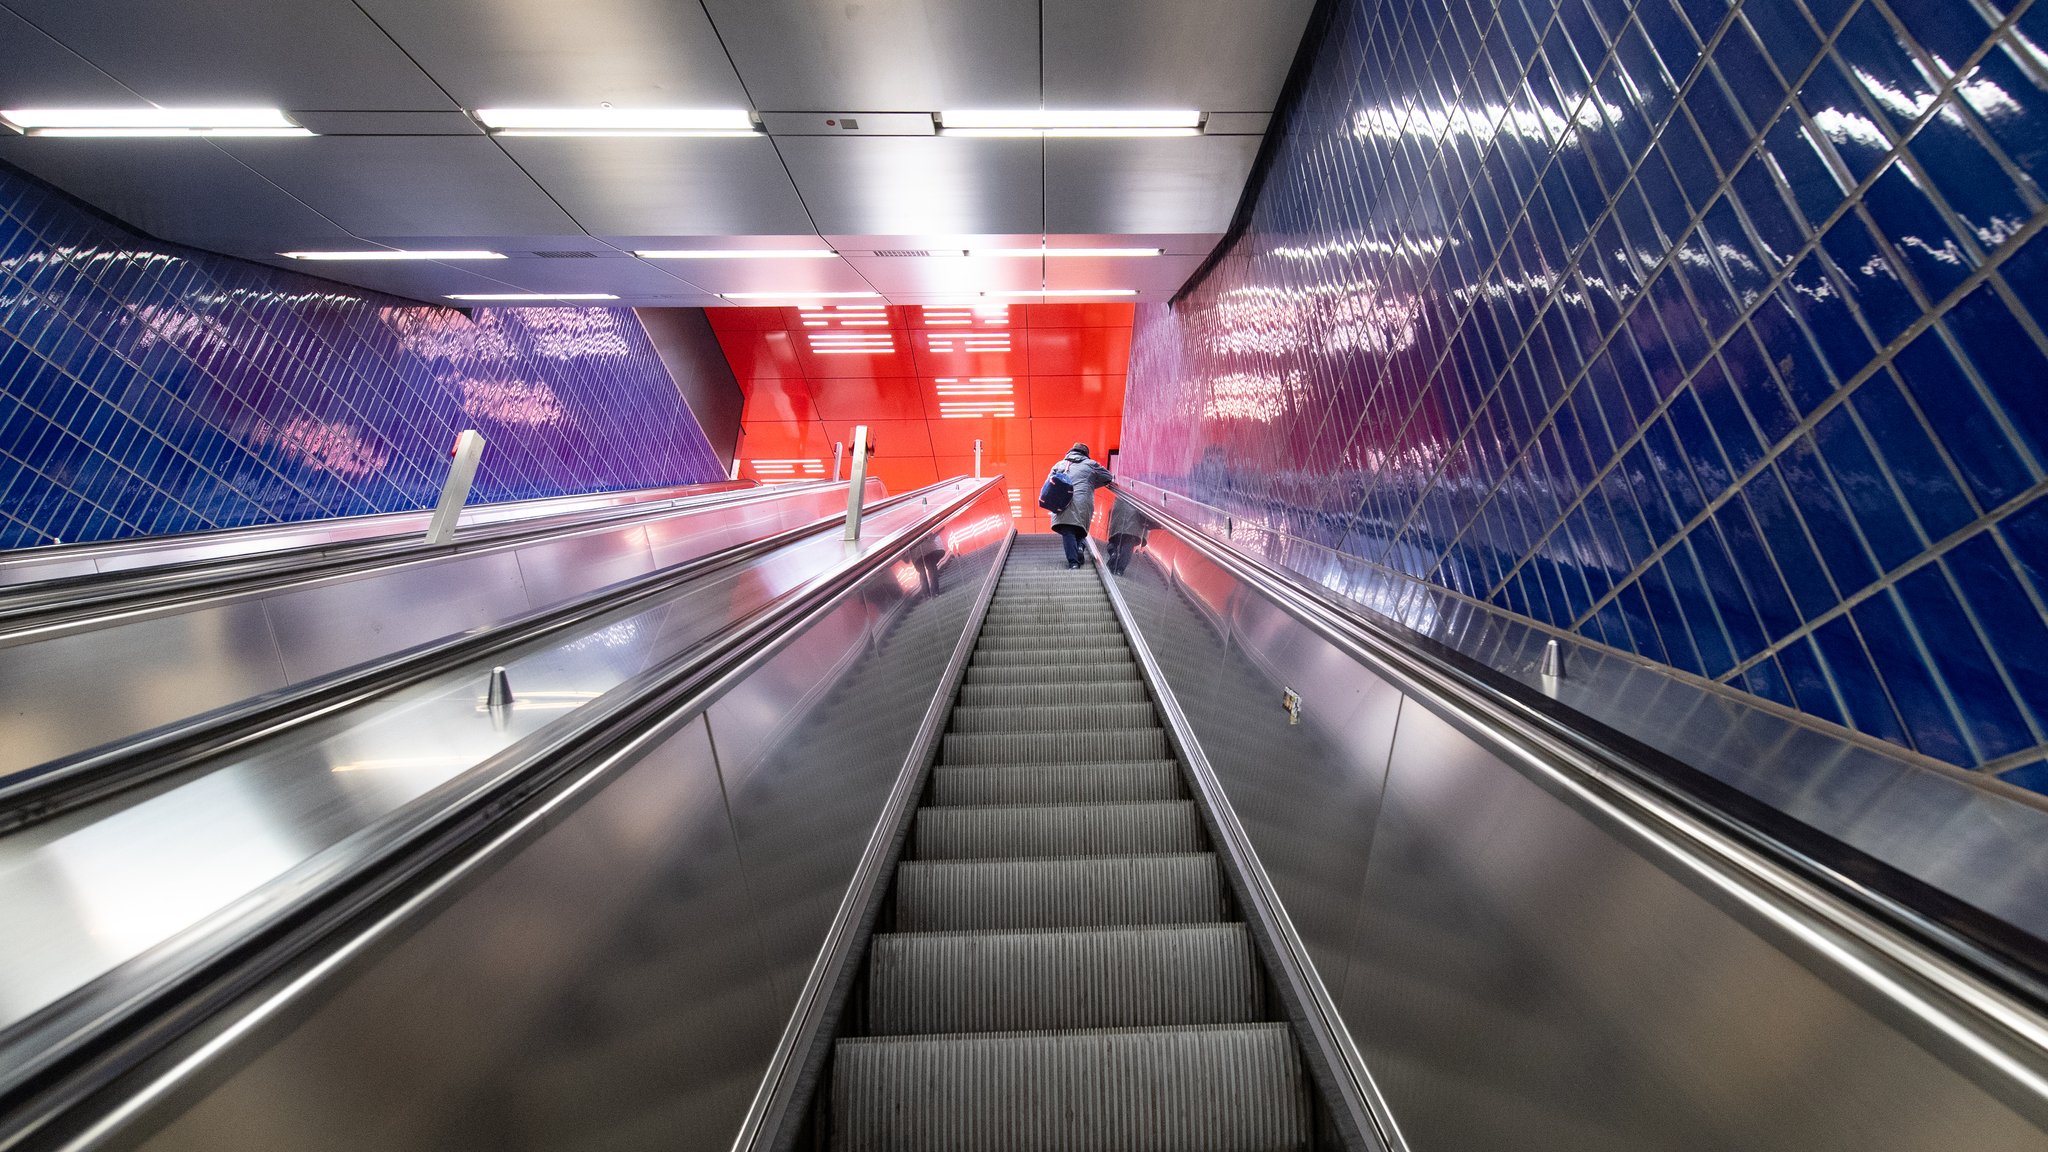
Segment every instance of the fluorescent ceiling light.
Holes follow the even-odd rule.
[[[995,296],[1129,296],[1138,294],[1138,290],[1126,288],[1088,288],[1084,289],[1053,289],[1031,290],[991,291],[986,295]]]
[[[26,109],[0,110],[0,123],[25,134],[37,136],[80,136],[103,137],[216,135],[237,136],[309,136],[313,134],[275,108],[198,108]]]
[[[872,298],[879,297],[880,293],[873,291],[832,291],[816,292],[796,290],[779,292],[741,292],[721,293],[721,298],[732,300],[768,299],[781,300],[808,300],[842,298]]]
[[[525,301],[573,301],[616,300],[618,296],[607,293],[486,293],[482,294],[450,294],[447,299],[484,302],[491,301],[502,302]]]
[[[977,249],[970,252],[972,256],[1033,258],[1038,257],[1156,257],[1164,254],[1164,248],[1137,247],[1048,247],[1044,248],[1023,248]]]
[[[1056,111],[1022,109],[947,111],[940,113],[941,130],[947,134],[978,136],[1189,136],[1201,133],[1202,112],[1189,110],[1124,110]]]
[[[758,135],[749,112],[743,109],[719,109],[512,108],[476,110],[475,117],[495,134],[507,136],[686,136],[737,137]]]
[[[635,250],[634,255],[648,259],[818,259],[837,258],[838,252],[828,249],[741,249],[704,249],[700,250]]]
[[[300,251],[284,252],[279,255],[292,259],[307,261],[441,261],[506,259],[505,254],[484,250],[364,250],[360,251]]]

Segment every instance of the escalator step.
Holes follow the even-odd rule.
[[[1152,726],[1063,732],[1055,731],[1007,733],[951,733],[943,736],[941,763],[948,766],[981,765],[1012,763],[1048,763],[1117,760],[1160,759],[1172,756],[1165,732],[1147,717]],[[1131,705],[1111,705],[1103,707],[1127,708]]]
[[[983,684],[963,685],[957,702],[959,707],[1041,707],[1068,704],[1103,703],[1150,703],[1150,693],[1141,681],[1112,681],[1089,683],[1055,683],[1008,685],[1002,684]]]
[[[1167,759],[1080,765],[1050,764],[974,767],[940,767],[932,773],[932,806],[998,805],[1172,800],[1184,798],[1178,763]]]
[[[1262,985],[1249,935],[1243,923],[1189,926],[1065,930],[887,934],[876,936],[869,964],[868,1033],[874,1035],[1136,1027],[1254,1022],[1264,1015]]]
[[[1124,643],[1120,633],[1113,631],[1092,631],[1086,634],[1080,634],[1061,628],[994,634],[984,631],[977,641],[976,651],[1045,649],[1060,651],[1082,648],[1114,648]]]
[[[1228,904],[1217,858],[1211,853],[1177,855],[1104,857],[1072,859],[979,861],[904,861],[898,868],[894,901],[895,926],[900,931],[932,931],[1205,923],[1229,918]]]
[[[971,666],[966,670],[964,683],[971,685],[1012,685],[1069,684],[1128,681],[1137,683],[1140,679],[1137,663],[1128,661],[1084,666],[1070,666],[1055,664],[991,665]]]
[[[1105,611],[1096,621],[1070,624],[1060,629],[1060,634],[1066,636],[1091,635],[1112,635],[1121,638],[1122,632],[1116,623],[1113,612]],[[981,634],[982,638],[996,637],[1005,638],[1016,635],[1038,635],[1046,630],[1026,622],[1003,620],[994,622],[986,622]]]
[[[1194,803],[1187,801],[1147,801],[1080,805],[1029,805],[929,807],[917,811],[910,846],[916,859],[1015,859],[1201,852],[1206,845]]]
[[[1053,1033],[845,1039],[836,1045],[833,1103],[835,1147],[852,1152],[1268,1152],[1308,1147],[1312,1117],[1307,1083],[1286,1025],[1265,1024]]]
[[[986,734],[1044,732],[1080,733],[1097,729],[1131,729],[1157,725],[1157,715],[1150,703],[1089,703],[1027,707],[1005,706],[957,706],[951,714],[950,730],[961,734]]]
[[[1100,663],[1125,663],[1133,660],[1128,647],[1120,645],[1113,648],[1098,647],[1065,649],[1048,651],[1038,650],[985,651],[977,646],[972,663],[977,666],[1042,664],[1065,665]]]

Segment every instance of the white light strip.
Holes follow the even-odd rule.
[[[208,107],[167,108],[148,107],[142,108],[40,108],[0,110],[0,124],[32,136],[95,136],[99,137],[217,135],[254,136],[310,136],[314,134],[291,120],[282,110],[271,108],[230,108]]]
[[[579,301],[616,300],[618,296],[607,293],[498,293],[494,294],[449,294],[446,299],[486,302],[535,301]]]
[[[1057,296],[1063,297],[1080,296],[1130,296],[1138,294],[1138,290],[1127,288],[1093,288],[1091,289],[1056,289],[991,291],[987,295],[1017,297],[1034,297]]]
[[[718,259],[722,260],[767,259],[828,259],[838,257],[839,253],[829,249],[742,249],[704,249],[700,250],[635,250],[634,255],[642,258],[668,260]]]
[[[880,293],[873,291],[834,291],[812,292],[798,290],[771,292],[738,292],[720,293],[721,298],[731,300],[776,300],[803,301],[842,298],[878,298]]]
[[[497,108],[476,110],[475,117],[495,134],[510,136],[685,136],[744,137],[758,135],[749,112],[743,109],[603,108]]]
[[[1055,137],[1103,137],[1126,138],[1159,137],[1189,137],[1201,135],[1200,129],[1191,128],[1095,128],[1078,127],[1041,129],[1023,128],[984,128],[968,129],[952,128],[942,129],[941,134],[947,136],[997,138]]]
[[[942,126],[949,129],[1024,129],[1047,130],[1095,129],[1107,130],[1152,128],[1195,130],[1201,126],[1202,113],[1194,110],[1051,110],[1016,109],[945,111],[939,115]]]
[[[977,249],[970,252],[973,256],[1028,258],[1048,257],[1053,258],[1080,258],[1099,257],[1103,258],[1156,257],[1164,254],[1164,248],[1062,247],[1032,248]]]
[[[364,250],[360,251],[295,251],[278,253],[286,258],[305,261],[446,261],[507,259],[503,253],[484,250]]]

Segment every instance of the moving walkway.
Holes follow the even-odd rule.
[[[1051,541],[1012,537],[1001,489],[982,481],[919,497],[790,590],[568,711],[259,889],[244,917],[173,937],[94,981],[102,1023],[0,1089],[0,1148],[1308,1149],[2048,1148],[2048,1015],[2031,977],[2043,950],[2013,919],[1824,835],[1793,841],[1751,809],[1706,806],[1680,770],[1512,683],[1366,619],[1148,503],[1148,542],[1122,575],[1065,571]]]

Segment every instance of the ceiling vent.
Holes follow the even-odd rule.
[[[873,255],[879,257],[925,257],[933,255],[932,251],[924,249],[879,249],[873,251]]]
[[[532,254],[538,258],[561,259],[597,258],[597,253],[585,251],[537,251]]]

